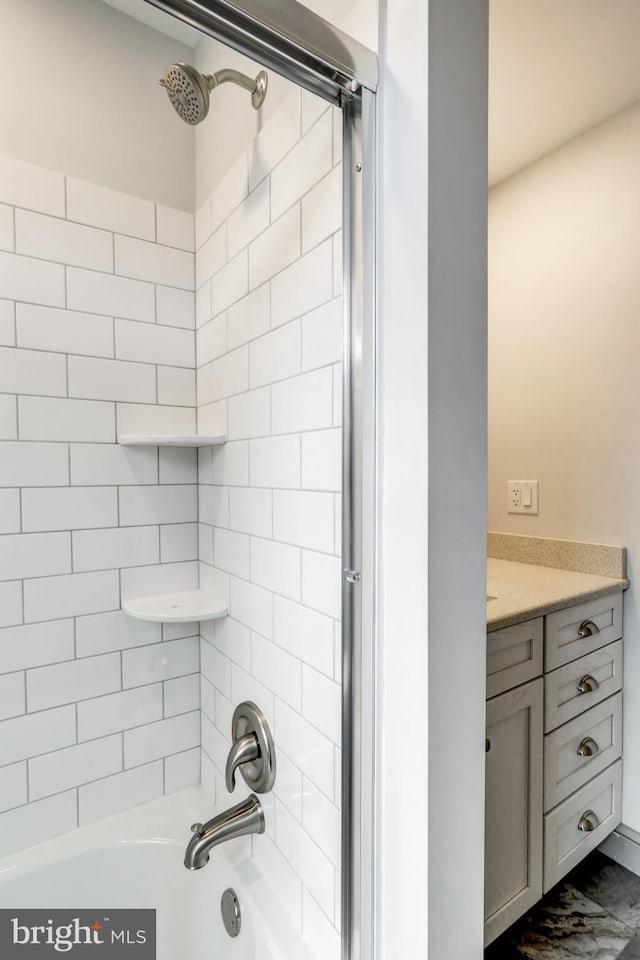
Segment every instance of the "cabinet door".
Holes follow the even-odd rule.
[[[542,896],[542,810],[543,680],[541,678],[487,701],[486,803],[485,822],[485,944],[489,943],[535,903]]]

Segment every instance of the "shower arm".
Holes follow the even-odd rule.
[[[229,82],[237,84],[251,93],[256,92],[258,85],[257,80],[246,75],[234,69],[222,69],[212,74],[204,75],[211,91],[216,87],[224,83]]]

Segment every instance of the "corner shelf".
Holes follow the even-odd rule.
[[[226,443],[226,435],[169,435],[165,436],[159,435],[128,435],[124,434],[117,437],[119,445],[144,446],[154,446],[193,447],[217,446]]]
[[[154,622],[177,623],[198,622],[226,617],[228,613],[228,598],[224,590],[213,588],[170,593],[128,600],[122,604],[122,610],[132,618]],[[226,435],[144,435],[122,434],[118,436],[118,444],[126,446],[146,446],[196,448],[226,444]]]
[[[205,590],[194,590],[148,597],[127,601],[122,604],[123,611],[132,618],[156,622],[173,623],[201,621],[222,618],[228,615],[228,600],[220,590],[209,589]]]

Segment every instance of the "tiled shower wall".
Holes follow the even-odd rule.
[[[195,451],[122,447],[115,443],[117,432],[194,430],[195,409],[193,266],[194,216],[0,157],[0,855],[199,780],[199,649],[193,626],[177,629],[131,620],[120,611],[121,598],[197,585],[197,467]]]
[[[277,777],[273,793],[261,797],[267,817],[267,835],[252,838],[253,860],[266,883],[254,885],[270,910],[273,897],[322,957],[339,956],[340,781],[341,413],[342,404],[341,221],[341,113],[311,96],[295,91],[269,121],[196,214],[196,303],[199,430],[228,433],[227,446],[199,451],[201,580],[213,566],[229,579],[230,617],[201,627],[203,779],[222,807],[231,804],[222,776],[229,748],[232,709],[245,698],[255,701],[266,714],[276,739]],[[239,776],[238,797],[248,792]]]

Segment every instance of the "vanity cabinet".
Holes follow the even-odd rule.
[[[605,838],[620,823],[622,762],[622,593],[615,593],[574,605],[541,617],[487,633],[486,803],[485,826],[485,943],[489,944]]]

